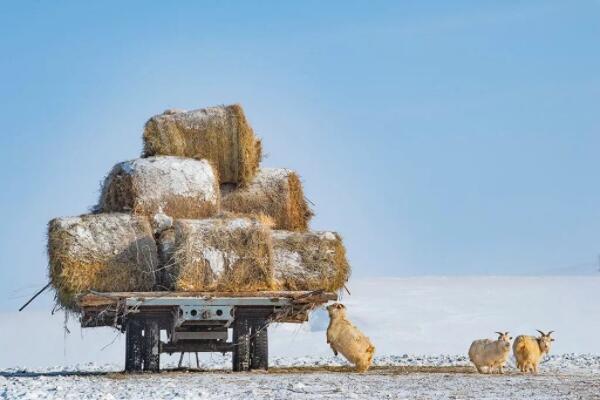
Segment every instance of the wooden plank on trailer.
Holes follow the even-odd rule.
[[[320,303],[337,300],[337,295],[334,293],[318,291],[267,291],[259,292],[255,291],[251,292],[246,291],[244,292],[94,292],[88,293],[79,297],[78,302],[79,306],[83,308],[109,306],[116,305],[119,300],[130,298],[136,298],[140,299],[149,298],[174,297],[205,298],[213,298],[217,297],[226,298],[254,297],[271,298],[282,298],[293,299],[295,303],[301,304]]]

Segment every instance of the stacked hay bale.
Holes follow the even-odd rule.
[[[264,168],[259,170],[256,176],[246,187],[236,188],[229,185],[222,185],[222,205],[223,209],[233,212],[269,216],[273,221],[274,228],[293,231],[306,231],[310,220],[313,215],[304,196],[299,176],[292,170],[280,168]]]
[[[68,309],[74,309],[77,294],[90,290],[105,291],[143,291],[152,289],[155,282],[155,272],[158,266],[157,249],[149,221],[144,217],[118,213],[110,214],[85,215],[80,217],[58,218],[49,221],[48,231],[49,277],[56,292],[57,302]]]
[[[294,232],[277,230],[272,232],[274,258],[273,261],[274,279],[279,290],[310,290],[321,289],[329,291],[336,291],[343,287],[349,277],[350,267],[346,258],[346,253],[340,236],[334,232]]]
[[[200,160],[205,159],[213,162],[216,167],[221,183],[245,184],[251,181],[257,171],[262,155],[262,149],[261,142],[255,135],[246,118],[241,105],[234,105],[213,107],[191,111],[173,110],[167,110],[162,114],[154,116],[146,123],[144,131],[144,156],[163,155],[170,155],[193,158]]]
[[[160,211],[174,218],[203,218],[215,215],[219,210],[219,187],[215,172],[209,162],[205,160],[197,160],[168,156],[137,159],[120,163],[111,170],[104,182],[98,207],[101,212],[132,212],[136,214],[152,216]]]
[[[105,178],[95,214],[51,220],[48,233],[49,274],[59,304],[69,309],[76,309],[76,296],[87,291],[146,291],[151,290],[200,291],[319,290],[336,291],[341,289],[349,277],[350,269],[340,236],[332,232],[309,232],[308,227],[312,213],[304,196],[299,176],[292,170],[280,168],[259,168],[262,142],[255,136],[239,104],[188,111],[169,110],[149,119],[144,128],[143,158],[117,163]]]
[[[270,230],[258,221],[248,218],[222,217],[202,220],[176,220],[172,227],[161,232],[159,239],[159,248],[164,267],[164,285],[166,289],[181,291],[234,291],[269,290],[273,288],[272,249]]]

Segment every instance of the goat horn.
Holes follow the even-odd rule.
[[[555,331],[549,331],[547,335],[548,336],[549,336]]]
[[[503,333],[501,332],[496,331],[495,333],[500,334],[498,335],[503,335]]]
[[[540,330],[535,329],[537,330],[536,331],[540,333],[542,336],[546,336],[546,334],[543,334],[545,333]]]

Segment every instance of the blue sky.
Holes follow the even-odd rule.
[[[600,160],[600,3],[596,1],[410,2],[177,2],[3,2],[0,18],[0,169],[2,221],[0,231],[0,309],[13,309],[46,280],[45,229],[51,217],[82,214],[97,200],[100,181],[114,163],[140,155],[142,126],[148,117],[167,108],[193,108],[233,102],[242,103],[268,154],[263,165],[293,167],[303,177],[307,196],[315,205],[314,229],[335,229],[344,236],[355,277],[420,275],[527,274],[593,271],[600,248],[600,187],[597,183]],[[52,299],[47,295],[36,307],[46,307]]]

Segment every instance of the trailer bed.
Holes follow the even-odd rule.
[[[142,370],[156,372],[160,370],[160,353],[191,352],[233,352],[232,363],[234,372],[268,368],[268,343],[267,328],[272,323],[300,323],[308,321],[310,310],[331,301],[337,300],[337,294],[319,290],[315,291],[197,292],[89,292],[76,299],[81,313],[81,326],[86,328],[93,327],[110,326],[120,330],[126,334],[126,370],[133,372]],[[166,333],[167,341],[161,341],[162,331]]]
[[[246,298],[259,298],[270,299],[271,302],[290,302],[294,304],[313,304],[317,305],[337,300],[337,295],[331,292],[317,291],[255,291],[233,292],[99,292],[92,291],[79,297],[77,303],[82,310],[103,307],[117,306],[128,299],[136,299],[142,302],[146,302],[151,303],[154,299],[175,298],[214,299],[218,298],[222,299],[229,298],[235,299]]]

